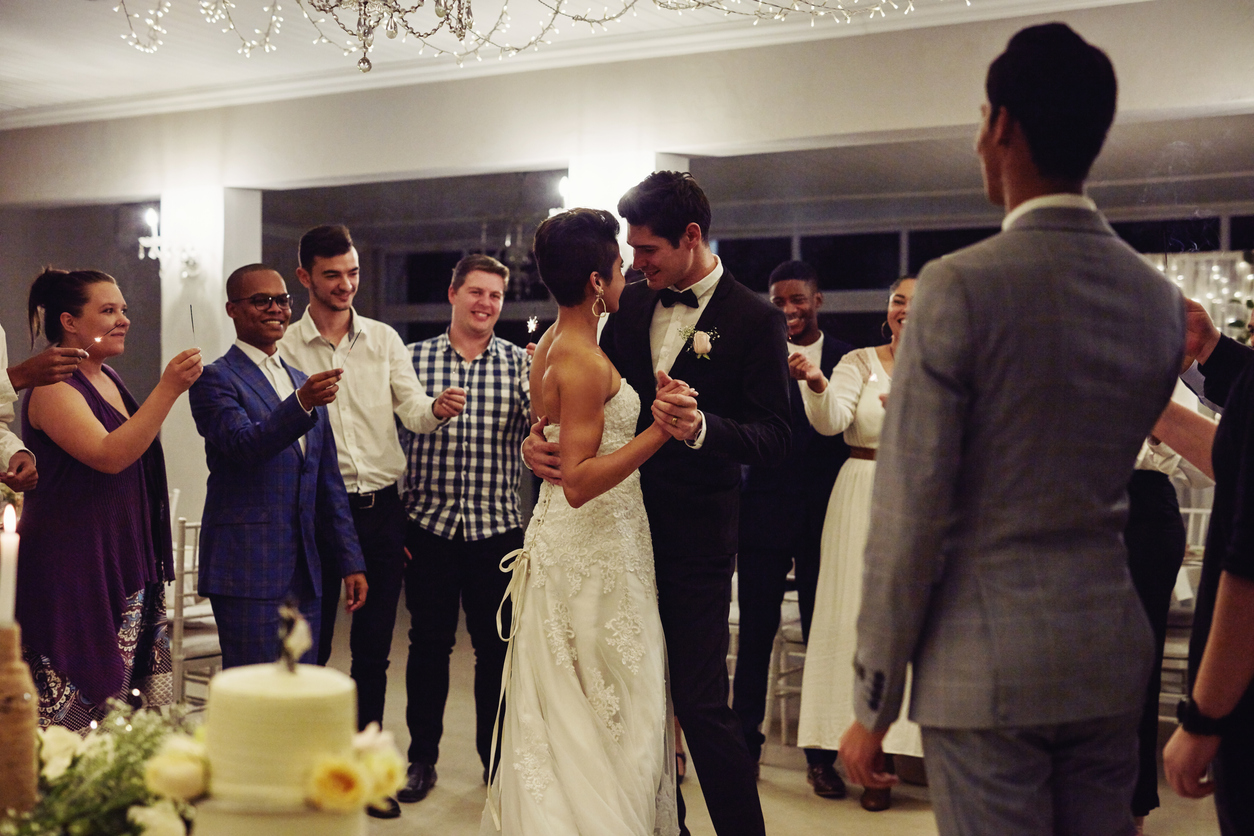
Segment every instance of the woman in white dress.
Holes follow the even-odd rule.
[[[481,833],[511,836],[652,836],[678,833],[674,769],[675,761],[664,642],[658,611],[650,535],[636,469],[671,437],[657,422],[633,438],[640,407],[639,398],[597,346],[598,317],[616,310],[624,283],[615,218],[602,210],[577,209],[549,218],[537,229],[534,248],[541,277],[559,305],[558,319],[537,344],[531,374],[532,403],[537,415],[546,416],[545,437],[560,444],[562,484],[543,484],[522,549],[502,562],[514,572],[510,587],[514,617],[503,685],[505,713],[500,725],[500,752],[481,825]],[[681,381],[668,386],[688,393]]]
[[[916,281],[905,277],[892,285],[886,319],[892,337],[888,344],[849,352],[836,367],[829,383],[818,368],[797,353],[790,360],[790,371],[808,384],[802,390],[806,414],[818,432],[828,436],[843,432],[851,451],[834,484],[823,529],[816,602],[804,666],[798,738],[798,746],[837,750],[841,736],[854,719],[853,700],[856,627],[861,598],[864,552],[868,535],[875,461],[896,352],[904,328]],[[885,753],[922,757],[921,735],[918,726],[905,719],[908,695],[900,719],[892,725],[882,745]],[[866,810],[879,811],[890,807],[890,790],[866,789],[860,802]]]

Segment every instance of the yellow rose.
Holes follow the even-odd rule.
[[[338,812],[352,812],[363,808],[372,790],[372,783],[356,760],[343,757],[323,757],[315,766],[310,776],[307,787],[307,798],[316,808]]]
[[[166,739],[161,748],[145,765],[145,783],[149,791],[159,796],[186,801],[194,799],[204,794],[207,788],[207,765],[205,751],[202,744],[185,735],[175,734]]]

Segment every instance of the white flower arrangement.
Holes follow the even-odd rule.
[[[0,821],[0,836],[187,836],[194,815],[193,802],[211,793],[212,785],[202,728],[191,734],[183,716],[176,711],[136,710],[116,700],[108,717],[85,737],[57,725],[39,732],[40,800],[33,811]],[[405,783],[405,766],[391,733],[382,731],[375,722],[355,735],[349,752],[323,757],[311,765],[305,799],[313,808],[349,813],[392,796]]]
[[[116,700],[108,717],[85,736],[55,725],[39,732],[39,801],[33,810],[0,822],[1,836],[48,836],[66,834],[77,836],[185,836],[192,817],[191,797],[182,797],[196,786],[190,773],[199,770],[201,793],[207,769],[202,750],[188,734],[185,719],[177,712],[138,711]],[[166,773],[160,753],[178,749],[185,762],[199,765]],[[153,761],[157,763],[155,783],[149,781]]]

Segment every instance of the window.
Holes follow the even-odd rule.
[[[1117,234],[1139,253],[1170,253],[1216,251],[1220,250],[1220,222],[1218,217],[1151,221],[1116,222],[1111,224]]]
[[[898,277],[900,258],[900,235],[895,232],[801,237],[801,258],[812,266],[818,274],[821,289],[846,290],[887,288]]]
[[[767,238],[723,239],[717,240],[717,254],[725,266],[740,283],[757,292],[768,291],[769,277],[776,266],[791,259],[791,239],[786,237]]]
[[[958,250],[992,236],[1000,231],[999,227],[982,227],[978,228],[910,231],[908,241],[909,257],[908,272],[915,277],[927,262]]]
[[[1254,216],[1245,216],[1241,217],[1232,217],[1230,221],[1230,250],[1248,251],[1254,250]]]
[[[447,302],[447,291],[450,284],[453,269],[463,256],[463,251],[453,251],[412,253],[405,256],[406,302],[412,304]]]

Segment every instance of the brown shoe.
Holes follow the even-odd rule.
[[[812,764],[807,766],[807,782],[813,786],[815,795],[829,799],[842,799],[846,797],[847,791],[845,784],[832,765],[828,764]]]
[[[891,788],[865,788],[860,802],[863,809],[870,812],[879,812],[887,810],[891,807]]]

